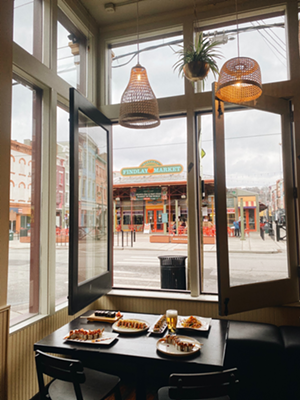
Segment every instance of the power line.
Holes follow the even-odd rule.
[[[151,145],[133,146],[129,147],[113,148],[113,150],[126,150],[141,148],[160,147],[166,146],[179,145],[185,145],[188,143],[186,142],[179,142],[177,143],[170,143]],[[281,135],[281,133],[270,133],[272,134],[256,135],[242,136],[225,138],[225,142],[226,140],[241,139],[251,138],[260,137],[265,137],[270,136]],[[202,140],[202,144],[204,142],[211,142],[214,140],[212,139],[208,139],[206,140]]]
[[[250,32],[254,30],[256,31],[268,29],[273,28],[285,28],[285,23],[281,23],[265,24],[264,26],[260,25],[255,25],[243,28],[226,30],[204,33],[203,34],[204,37],[212,37],[220,35],[228,35],[232,33],[237,34],[237,32],[242,33]],[[132,56],[130,60],[123,64],[112,66],[112,68],[118,68],[128,64],[135,56],[142,52],[148,51],[155,50],[159,48],[167,46],[172,48],[171,45],[182,45],[183,39],[179,39],[172,41],[152,46],[147,47],[138,51],[134,51],[113,57],[113,62],[121,58]]]
[[[273,31],[272,28],[268,28],[271,30],[272,30],[273,35],[277,37],[280,42],[285,46],[286,46],[286,43],[276,34],[277,33]],[[266,24],[264,20],[261,20],[263,24],[265,24],[266,26]]]
[[[258,31],[258,33],[262,36],[264,40],[272,46],[284,59],[286,57],[284,56],[283,56],[275,46],[266,38],[264,38],[266,37],[262,34],[263,33]],[[282,64],[282,66],[283,64],[285,68],[286,66],[280,59],[277,54],[273,51],[271,47],[269,46],[270,49],[276,57]]]

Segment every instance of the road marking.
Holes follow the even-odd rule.
[[[150,262],[144,263],[146,262],[130,261],[116,261],[115,260],[114,265],[122,265],[126,264],[131,265],[144,265],[149,266],[149,264],[154,264],[151,266],[158,266],[160,265],[156,262],[154,263],[153,261],[152,263]]]
[[[155,283],[153,282],[157,283],[160,283],[160,279],[147,279],[145,282],[145,279],[141,278],[134,278],[134,281],[138,281],[146,283],[152,282]],[[121,278],[119,277],[119,279],[123,279]]]

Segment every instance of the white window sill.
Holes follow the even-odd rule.
[[[218,302],[218,295],[200,295],[196,297],[192,297],[190,293],[170,292],[157,291],[135,290],[117,289],[113,289],[107,293],[107,296],[122,296],[146,298],[163,299],[171,299],[178,300],[193,301],[214,302]]]

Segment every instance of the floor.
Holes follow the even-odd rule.
[[[135,388],[133,384],[132,385],[127,383],[121,385],[121,390],[122,400],[137,400],[135,394]],[[151,388],[150,387],[147,391],[147,400],[155,400],[156,398],[156,390]],[[112,395],[108,397],[107,400],[115,400],[115,399],[114,395]]]

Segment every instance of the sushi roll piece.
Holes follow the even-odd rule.
[[[75,331],[71,330],[69,334],[69,339],[75,339],[76,338],[76,334]]]
[[[99,337],[99,333],[98,330],[94,330],[93,333],[93,339],[97,339]]]

